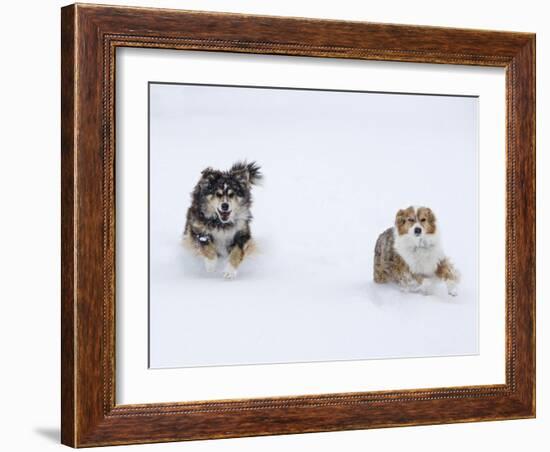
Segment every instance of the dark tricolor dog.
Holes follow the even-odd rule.
[[[239,266],[245,257],[253,251],[254,245],[251,237],[250,224],[252,217],[250,210],[252,203],[251,186],[257,184],[261,179],[260,167],[256,163],[237,162],[227,172],[208,168],[202,171],[201,176],[191,195],[192,203],[188,210],[183,239],[185,244],[198,255],[203,257],[207,271],[211,272],[216,271],[218,259],[227,259],[224,271],[224,278],[229,279],[235,278]]]

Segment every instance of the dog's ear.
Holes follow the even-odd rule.
[[[215,170],[210,167],[208,167],[201,172],[201,177],[197,185],[197,189],[201,192],[208,189],[208,188],[217,178],[221,174],[220,171]]]
[[[242,184],[248,185],[250,181],[249,174],[245,167],[244,169],[235,170],[231,169],[231,175]]]
[[[425,215],[428,221],[428,222],[433,223],[435,224],[436,220],[435,214],[433,212],[430,208],[426,207],[422,207],[419,209],[419,213],[421,213]]]
[[[429,219],[430,222],[435,223],[437,219],[434,213],[430,208],[426,208]]]
[[[397,212],[395,219],[395,226],[398,227],[402,226],[405,224],[406,220],[406,214],[405,210],[401,209]]]
[[[237,162],[231,167],[230,171],[231,175],[241,182],[247,185],[250,184],[254,185],[259,183],[263,176],[260,171],[260,167],[254,162],[249,163],[245,162]]]
[[[215,170],[210,167],[208,167],[201,172],[201,179],[200,181],[201,185],[205,186],[216,180],[221,174],[221,172],[217,170]]]
[[[202,171],[201,174],[203,179],[214,179],[219,172],[210,167],[208,167]]]

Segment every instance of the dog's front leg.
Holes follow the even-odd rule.
[[[236,234],[232,244],[228,250],[228,260],[224,272],[224,278],[229,279],[234,279],[237,274],[237,270],[246,255],[250,254],[253,249],[253,243],[249,231],[240,231]]]
[[[436,276],[446,283],[447,287],[448,294],[452,296],[456,296],[459,294],[457,289],[460,278],[460,276],[457,270],[449,260],[445,258],[438,265],[436,272]]]
[[[198,234],[196,237],[198,249],[203,258],[206,271],[210,273],[215,272],[217,265],[218,258],[216,249],[213,243],[211,238],[207,235],[202,235]]]
[[[432,295],[434,290],[434,282],[432,278],[428,277],[424,277],[422,281],[418,287],[417,292],[423,295]]]
[[[242,248],[237,245],[233,246],[229,254],[227,263],[225,267],[223,275],[225,279],[229,279],[230,280],[235,278],[237,274],[237,270],[242,261],[244,257],[244,253]]]
[[[217,260],[218,262],[217,256],[215,256],[211,258],[209,257],[204,257],[204,261],[205,269],[208,273],[212,273],[216,271],[217,265]]]
[[[409,272],[405,272],[399,277],[397,282],[399,287],[401,291],[406,293],[409,292],[415,293],[419,292],[419,291],[422,286],[423,279],[417,275],[413,275],[413,274]]]

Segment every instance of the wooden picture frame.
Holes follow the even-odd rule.
[[[62,418],[61,443],[77,447],[328,431],[426,424],[529,418],[535,417],[535,34],[321,20],[76,4],[62,8],[62,341],[61,352]],[[115,122],[115,50],[119,47],[135,47],[302,56],[501,67],[506,69],[506,359],[506,383],[501,385],[460,387],[199,402],[181,402],[139,405],[116,405],[115,400]]]

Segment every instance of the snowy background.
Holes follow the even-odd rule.
[[[478,354],[477,98],[461,97],[150,84],[150,367],[154,368]],[[252,231],[260,249],[256,256],[243,263],[236,281],[224,281],[220,272],[207,275],[201,263],[181,248],[180,239],[192,190],[205,166],[227,170],[235,160],[257,160],[266,176],[262,187],[253,187],[254,198]],[[458,298],[449,297],[442,285],[434,296],[404,294],[392,286],[378,286],[372,282],[373,248],[378,235],[393,224],[396,211],[412,204],[431,206],[438,218],[444,248],[463,275]]]

